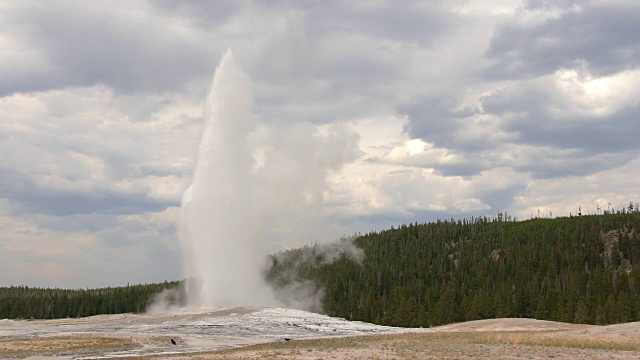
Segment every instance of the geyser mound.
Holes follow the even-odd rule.
[[[249,77],[236,63],[229,49],[223,56],[215,72],[204,110],[204,126],[192,184],[183,194],[179,228],[185,259],[188,301],[190,305],[211,306],[251,305],[268,306],[278,305],[270,288],[265,284],[262,273],[269,250],[268,239],[274,228],[292,226],[287,217],[294,213],[297,219],[308,220],[311,209],[319,216],[318,206],[327,187],[327,175],[358,156],[358,135],[341,126],[326,126],[320,131],[315,125],[300,123],[284,128],[272,129],[266,123],[259,126],[251,113],[252,101],[252,85]]]

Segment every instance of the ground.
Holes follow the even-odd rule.
[[[604,326],[579,325],[528,319],[501,319],[474,321],[427,329],[399,329],[337,319],[296,310],[267,308],[226,308],[144,315],[114,315],[85,318],[38,321],[20,321],[0,320],[0,358],[26,358],[33,357],[80,358],[191,359],[499,359],[621,359],[640,358],[640,323],[633,323]],[[173,338],[177,345],[170,343]]]

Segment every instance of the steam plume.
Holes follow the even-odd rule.
[[[314,125],[302,123],[276,132],[266,124],[258,124],[251,115],[252,95],[250,79],[235,62],[229,49],[223,56],[215,74],[205,105],[204,124],[193,181],[183,195],[180,222],[180,235],[185,257],[188,301],[193,305],[273,305],[275,301],[272,292],[263,281],[260,271],[264,266],[269,249],[267,241],[275,225],[285,223],[284,219],[295,209],[298,218],[306,216],[305,209],[311,209],[322,201],[322,194],[326,187],[326,178],[329,172],[339,170],[344,163],[358,156],[357,135],[342,127],[330,126],[321,134]],[[259,141],[259,128],[261,133],[272,134]],[[255,162],[258,152],[261,156],[260,162]]]

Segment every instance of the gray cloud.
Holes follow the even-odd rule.
[[[573,151],[569,151],[559,148],[540,148],[529,153],[526,159],[518,159],[520,162],[513,165],[517,170],[528,172],[535,178],[539,179],[567,177],[586,176],[599,172],[615,169],[628,163],[636,158],[636,152],[616,153],[598,153],[589,155],[580,150]]]
[[[523,144],[530,144],[540,146],[553,146],[561,149],[565,148],[582,149],[584,155],[589,155],[605,153],[617,153],[638,150],[640,146],[636,140],[636,134],[640,133],[640,125],[638,121],[640,114],[640,108],[634,107],[623,112],[607,118],[606,121],[588,121],[592,119],[580,119],[558,120],[538,118],[534,112],[528,118],[511,122],[505,129],[517,133],[517,142]]]
[[[2,188],[0,195],[8,200],[11,206],[8,210],[12,215],[45,214],[59,216],[64,216],[78,214],[134,214],[144,212],[160,211],[169,206],[175,206],[179,205],[179,200],[165,201],[150,198],[146,193],[126,193],[118,192],[107,189],[102,190],[96,189],[89,192],[76,192],[42,187],[33,183],[29,177],[0,171],[1,176],[3,180],[0,184]]]
[[[433,99],[426,99],[422,102],[399,106],[398,109],[402,114],[407,114],[410,120],[405,129],[412,137],[421,138],[436,145],[436,146],[446,148],[484,148],[483,144],[475,142],[462,144],[456,141],[455,136],[455,131],[464,126],[464,118],[474,114],[471,109],[457,111],[453,108],[457,105],[453,99],[439,98]]]
[[[524,78],[549,74],[560,68],[570,68],[581,62],[585,62],[592,73],[599,76],[607,75],[625,70],[637,68],[640,63],[640,39],[637,35],[640,31],[640,8],[639,4],[613,2],[593,5],[579,2],[580,10],[570,10],[565,13],[531,25],[523,22],[511,21],[497,28],[491,40],[491,44],[487,50],[487,57],[493,61],[484,72],[489,78],[496,79]]]
[[[0,94],[5,95],[18,91],[25,92],[72,86],[89,86],[101,83],[124,92],[147,91],[160,91],[178,87],[186,80],[210,72],[212,59],[210,49],[197,32],[186,31],[168,17],[162,17],[138,1],[127,6],[106,3],[102,4],[75,2],[28,3],[23,2],[4,13],[2,31],[9,34],[25,47],[22,60],[34,62],[31,57],[36,57],[37,62],[32,68],[16,72],[6,64],[0,63],[0,73],[4,79],[0,88]]]
[[[207,2],[195,0],[154,0],[148,4],[164,12],[168,16],[173,18],[178,17],[192,24],[196,27],[205,28],[215,28],[226,22],[228,18],[238,13],[248,2],[243,5],[243,1],[225,0],[221,0],[213,2]]]
[[[436,173],[445,177],[453,176],[470,177],[479,173],[484,170],[488,168],[488,164],[480,162],[475,162],[471,159],[466,160],[466,161],[458,163],[446,164],[433,164],[431,167],[435,168]]]
[[[502,188],[485,191],[479,191],[478,196],[482,202],[490,206],[490,213],[494,213],[498,211],[506,211],[512,204],[515,197],[523,193],[527,185],[523,183],[517,183],[515,184],[510,184]]]
[[[315,17],[315,21],[325,25],[325,31],[337,30],[352,33],[359,33],[376,38],[385,39],[396,42],[407,42],[416,43],[424,46],[430,44],[446,27],[455,25],[456,20],[450,11],[437,5],[418,2],[363,4],[348,3],[336,1],[334,7],[320,6],[314,6],[310,14]]]

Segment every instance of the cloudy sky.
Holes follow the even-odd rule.
[[[23,284],[37,286],[92,287],[179,279],[183,276],[181,248],[175,231],[182,193],[191,182],[202,126],[204,102],[215,68],[228,47],[253,82],[253,115],[267,136],[286,138],[295,123],[321,129],[347,128],[359,150],[338,161],[310,202],[316,216],[298,220],[273,241],[272,248],[314,242],[399,224],[507,212],[523,220],[539,214],[557,216],[611,206],[618,209],[640,199],[640,5],[636,0],[600,1],[364,1],[352,2],[242,1],[0,1],[0,286]],[[301,155],[311,164],[318,158],[298,142]]]

